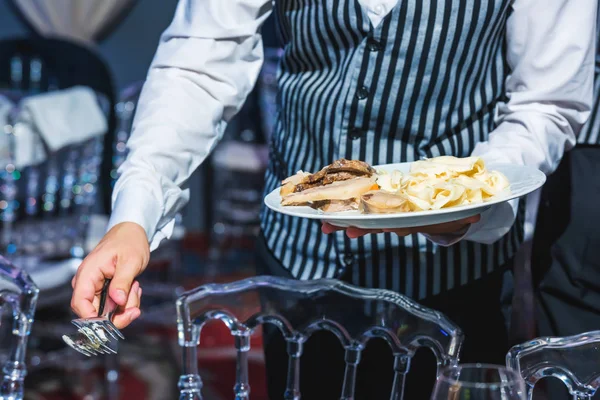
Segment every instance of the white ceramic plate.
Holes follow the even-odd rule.
[[[444,223],[458,220],[482,213],[493,205],[508,201],[512,199],[523,197],[541,187],[545,182],[546,178],[544,174],[535,168],[524,166],[503,164],[494,165],[486,165],[487,170],[498,170],[506,176],[511,184],[509,193],[498,195],[492,200],[485,203],[453,207],[444,209],[405,213],[383,214],[363,214],[358,211],[352,211],[333,213],[327,213],[304,206],[282,206],[278,188],[266,196],[264,200],[266,205],[274,211],[291,216],[320,220],[339,227],[347,227],[352,226],[365,229],[386,229],[414,227]],[[389,171],[398,170],[407,173],[410,167],[410,163],[400,163],[374,167],[378,170],[385,170]]]

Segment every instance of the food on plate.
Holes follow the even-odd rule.
[[[280,190],[280,194],[282,197],[292,193],[296,190],[295,189],[296,185],[300,184],[304,179],[312,174],[300,171],[294,175],[289,177],[282,182],[282,185]]]
[[[327,200],[315,202],[309,205],[316,209],[326,212],[340,212],[345,211],[358,210],[359,204],[356,198],[345,200]]]
[[[380,187],[380,189],[389,192],[395,192],[401,189],[403,174],[401,171],[395,170],[390,173],[383,171],[379,171],[377,178],[377,183]]]
[[[401,194],[392,193],[381,190],[368,192],[361,197],[360,210],[365,213],[393,213],[408,212],[412,210],[409,200]]]
[[[356,199],[361,197],[361,195],[377,187],[375,177],[358,177],[352,179],[334,182],[326,185],[314,187],[297,192],[292,193],[282,198],[282,205],[305,205],[312,202],[331,200],[335,201]]]
[[[365,162],[354,160],[340,159],[320,170],[319,172],[312,174],[301,171],[283,181],[280,191],[281,197],[286,196],[292,193],[298,193],[306,190],[331,184],[335,182],[350,180],[359,177],[370,177],[376,174],[375,170]]]
[[[363,161],[341,159],[313,174],[301,171],[283,181],[280,193],[282,199],[281,204],[285,206],[310,206],[325,212],[336,212],[358,210],[364,213],[399,213],[432,210],[485,202],[507,190],[510,184],[507,178],[499,171],[488,171],[483,160],[478,157],[459,158],[448,156],[432,158],[413,162],[408,173],[397,171],[377,171]]]
[[[415,162],[411,165],[410,173],[403,177],[400,191],[407,196],[413,207],[413,211],[437,210],[438,209],[484,202],[506,190],[510,185],[506,177],[498,171],[488,171],[482,159],[478,157],[459,158],[444,156]]]
[[[421,160],[413,162],[410,170],[412,174],[419,174],[430,175],[434,174],[440,176],[448,176],[456,174],[465,174],[469,175],[486,169],[483,160],[478,157],[473,157],[459,158],[451,156],[441,156],[434,158]]]

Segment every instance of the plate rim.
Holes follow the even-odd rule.
[[[431,216],[432,217],[442,214],[449,214],[497,205],[514,199],[523,197],[537,190],[545,184],[547,178],[545,174],[537,168],[531,166],[505,163],[491,163],[485,167],[492,170],[508,166],[512,168],[517,167],[532,171],[532,175],[536,175],[540,179],[524,193],[516,194],[511,193],[507,195],[487,202],[434,210],[430,210],[402,213],[378,214],[345,214],[344,212],[311,214],[304,213],[302,210],[308,209],[314,211],[312,208],[305,206],[288,206],[289,208],[283,206],[275,207],[268,203],[268,199],[277,196],[281,186],[279,186],[264,196],[263,203],[270,209],[275,212],[295,217],[319,220],[382,220],[403,218],[415,218]],[[395,168],[412,164],[412,162],[405,162],[403,163],[392,163],[373,166],[374,169]]]

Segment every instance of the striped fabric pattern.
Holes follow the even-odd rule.
[[[579,133],[577,143],[585,145],[600,145],[600,76],[597,70],[594,86],[594,101],[591,113],[590,118]]]
[[[266,176],[266,192],[276,189],[282,179],[300,170],[315,171],[341,157],[363,160],[374,165],[415,160],[442,155],[469,156],[477,142],[485,140],[494,126],[493,116],[496,103],[502,98],[507,70],[504,60],[504,38],[510,0],[443,0],[401,1],[375,29],[357,0],[289,0],[276,2],[275,10],[285,48],[279,75],[279,115],[271,146],[271,160]],[[505,263],[514,253],[522,239],[522,218],[503,239],[491,246],[465,242],[446,248],[436,246],[419,234],[403,238],[389,234],[369,235],[357,240],[350,240],[341,232],[330,236],[322,235],[319,222],[280,215],[264,208],[262,214],[262,226],[269,248],[295,278],[304,279],[339,276],[350,267],[354,284],[369,287],[388,288],[421,299],[475,280]]]
[[[595,72],[594,95],[594,102],[591,111],[590,118],[579,134],[577,140],[578,144],[589,145],[600,145],[600,14],[599,12],[597,23]]]
[[[577,140],[578,144],[591,145],[600,145],[600,50],[596,58],[596,73],[594,87],[594,100],[589,119],[580,132]],[[600,49],[600,45],[597,47]]]

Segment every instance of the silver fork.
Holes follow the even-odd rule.
[[[85,319],[76,319],[71,322],[79,329],[75,334],[63,335],[63,339],[67,345],[83,354],[87,356],[92,356],[102,354],[117,354],[117,344],[119,339],[125,339],[121,332],[113,325],[112,320],[116,307],[112,310],[104,313],[110,279],[106,279],[101,294],[98,313],[98,317]]]

